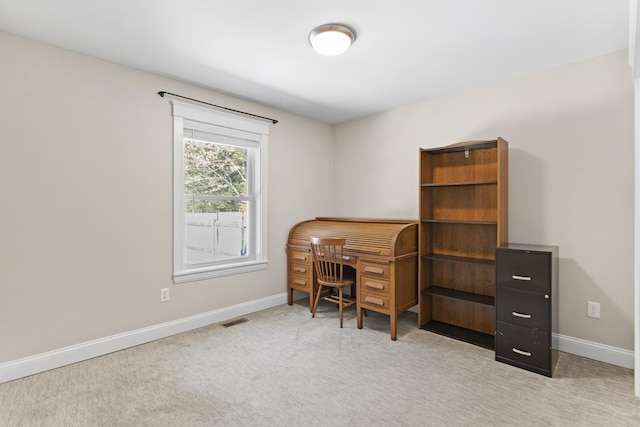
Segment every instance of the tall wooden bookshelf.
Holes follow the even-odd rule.
[[[419,288],[419,324],[421,328],[488,348],[494,349],[495,319],[495,249],[508,241],[508,142],[501,138],[495,140],[464,142],[443,147],[420,150],[420,161]]]

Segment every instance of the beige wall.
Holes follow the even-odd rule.
[[[634,161],[633,86],[626,50],[575,64],[417,104],[340,125],[335,128],[335,215],[418,218],[418,150],[467,140],[505,138],[509,143],[509,241],[516,242],[559,245],[560,251],[560,334],[633,351],[633,245]],[[601,302],[601,320],[586,318],[587,301]]]
[[[265,297],[286,292],[286,261],[284,248],[290,227],[298,221],[332,213],[332,184],[323,179],[332,167],[333,127],[290,114],[9,35],[0,32],[0,194],[3,200],[0,206],[0,363]],[[269,268],[264,271],[178,285],[172,285],[172,120],[169,100],[155,94],[163,90],[278,119],[279,123],[271,127],[269,144],[268,231]],[[171,287],[171,302],[159,303],[160,288]]]
[[[289,229],[297,221],[325,215],[417,218],[418,149],[473,139],[506,138],[510,143],[510,241],[560,245],[561,334],[633,350],[633,89],[625,51],[537,74],[409,106],[334,127],[241,100],[30,41],[0,32],[0,211],[0,363],[285,292],[286,261],[284,247]],[[269,148],[269,268],[265,271],[172,286],[171,120],[169,101],[156,95],[161,89],[281,120],[271,128]],[[602,320],[586,318],[586,300],[601,302]],[[171,302],[159,303],[159,288],[171,287]],[[326,183],[327,170],[334,170],[335,183]]]

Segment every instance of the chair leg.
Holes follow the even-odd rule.
[[[322,285],[320,284],[319,283],[317,295],[315,300],[314,303],[312,311],[312,318],[314,318],[320,297],[322,289]]]
[[[339,312],[340,324],[340,328],[344,327],[343,326],[343,290],[340,286],[339,291]]]

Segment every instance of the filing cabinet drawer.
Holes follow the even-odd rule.
[[[378,277],[388,279],[390,278],[390,267],[388,263],[376,263],[364,260],[361,260],[361,274],[371,277]]]
[[[508,286],[520,289],[546,293],[550,293],[551,287],[550,276],[551,260],[548,254],[521,251],[499,250],[496,251],[496,264],[500,267],[497,271],[496,280],[496,285],[501,286]]]
[[[550,312],[551,304],[550,295],[543,293],[526,291],[509,287],[498,286],[496,290],[496,311],[497,321],[505,322],[531,328],[536,328],[548,331],[550,330]]]
[[[389,281],[362,276],[360,279],[360,282],[363,292],[376,292],[386,296],[390,295],[389,294]]]
[[[389,310],[390,306],[389,302],[389,298],[383,295],[370,293],[366,292],[361,292],[361,303],[360,303],[363,308],[370,308],[375,311],[385,311]]]
[[[550,333],[547,331],[519,326],[502,322],[496,322],[496,359],[503,361],[511,361],[523,365],[534,367],[544,371],[550,371],[551,355],[551,350]]]

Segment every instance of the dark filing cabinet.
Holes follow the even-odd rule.
[[[546,246],[510,243],[496,248],[496,320],[495,353],[496,360],[534,372],[551,377],[557,360],[557,350],[552,350],[552,333],[558,333],[558,260],[559,248],[555,246]]]

